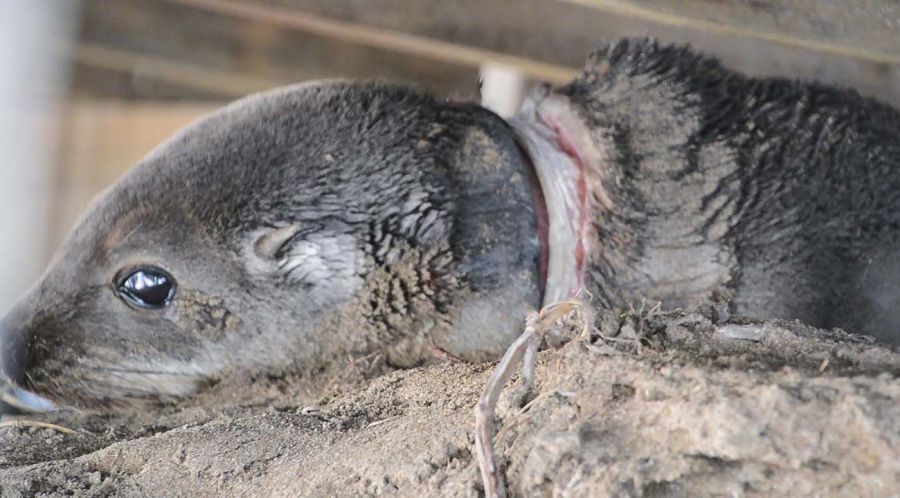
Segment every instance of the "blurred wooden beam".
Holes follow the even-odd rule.
[[[650,26],[667,26],[701,33],[723,35],[732,38],[749,38],[802,49],[889,64],[900,64],[900,5],[896,2],[836,3],[831,0],[756,0],[752,2],[725,2],[714,0],[460,0],[453,2],[434,0],[263,0],[169,0],[174,2],[322,33],[326,35],[402,50],[418,50],[438,56],[456,57],[440,48],[432,51],[427,47],[429,40],[486,50],[488,57],[514,55],[543,61],[572,60],[563,54],[549,55],[561,46],[553,42],[557,37],[549,36],[551,50],[545,50],[548,32],[566,36],[581,32],[604,38],[630,36],[635,21]],[[425,38],[426,48],[408,47],[404,37],[410,35]]]
[[[188,87],[222,97],[231,97],[243,95],[291,83],[287,77],[279,79],[235,72],[229,72],[200,67],[196,65],[123,49],[84,43],[79,43],[72,52],[72,60],[77,64],[81,64],[96,68],[119,72],[139,73],[151,79],[159,79],[172,83]]]
[[[366,0],[166,0],[183,5],[346,39],[421,56],[440,58],[462,64],[482,64],[484,58],[507,63],[536,78],[555,82],[569,78],[565,68],[578,68],[586,55],[595,47],[614,38],[651,35],[667,42],[688,43],[705,52],[718,56],[727,65],[752,76],[779,76],[811,80],[851,87],[900,107],[900,4],[894,2],[857,3],[826,0],[756,0],[752,2],[723,2],[719,0],[468,0]],[[549,66],[526,64],[525,60],[538,61]]]
[[[783,0],[776,2],[761,0],[744,4],[714,0],[651,1],[641,0],[563,0],[603,11],[696,31],[714,33],[730,37],[749,38],[800,49],[887,64],[900,64],[900,3],[893,2],[861,3],[824,0]]]
[[[526,75],[536,79],[558,83],[566,82],[576,74],[577,68],[548,63],[484,48],[451,42],[398,30],[386,29],[375,26],[336,20],[300,10],[286,8],[254,2],[223,0],[169,0],[178,3],[212,11],[308,32],[346,42],[361,44],[420,57],[476,67],[488,62],[495,62],[516,68]]]
[[[750,76],[779,76],[812,80],[849,87],[900,106],[900,29],[887,18],[900,9],[896,2],[847,6],[827,0],[755,0],[751,2],[723,2],[719,0],[365,0],[122,0],[116,2],[86,0],[84,45],[154,58],[147,63],[163,77],[208,87],[214,91],[253,85],[322,77],[381,78],[409,80],[440,94],[473,96],[478,66],[491,61],[517,68],[530,77],[558,83],[570,79],[591,49],[616,38],[651,35],[665,42],[690,43],[700,51],[718,56],[725,64]],[[213,74],[212,83],[205,83],[201,73]]]
[[[415,84],[440,95],[467,98],[476,96],[478,72],[476,67],[420,57],[412,57],[408,54],[333,38],[264,21],[158,0],[84,0],[75,77],[76,93],[106,97],[154,99],[176,97],[180,88],[191,98],[221,99],[230,98],[264,88],[317,78],[387,79]],[[135,89],[128,88],[129,77],[135,79]]]

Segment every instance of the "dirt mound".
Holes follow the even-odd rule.
[[[506,483],[512,496],[803,496],[887,496],[900,491],[900,354],[838,331],[820,331],[797,323],[757,322],[736,318],[716,325],[709,311],[652,316],[607,315],[599,319],[604,339],[571,342],[560,350],[540,353],[535,388],[526,395],[513,383],[502,396],[497,419],[496,449]],[[247,401],[245,393],[221,394],[194,407],[122,416],[104,416],[57,413],[40,418],[76,429],[72,435],[49,429],[7,427],[0,429],[0,488],[3,496],[59,495],[98,496],[300,496],[478,496],[482,490],[473,452],[473,408],[492,366],[447,363],[385,374],[365,381],[376,368],[369,364],[331,384],[325,393],[313,394],[284,379],[255,383],[255,399]]]

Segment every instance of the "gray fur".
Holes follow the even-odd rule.
[[[422,362],[434,347],[475,361],[494,357],[511,342],[526,311],[540,306],[540,251],[529,161],[517,145],[514,131],[498,117],[475,105],[444,102],[395,85],[334,82],[296,86],[246,98],[184,130],[155,151],[98,200],[65,243],[47,273],[2,322],[2,369],[25,387],[57,401],[91,408],[173,399],[235,374],[313,369],[342,355],[382,349],[393,363],[404,367]],[[599,307],[623,307],[645,298],[681,307],[729,299],[738,313],[802,319],[819,326],[839,326],[897,342],[900,323],[897,253],[900,182],[900,119],[896,111],[853,93],[789,81],[748,79],[687,50],[642,40],[622,42],[595,53],[582,76],[552,94],[564,100],[591,133],[588,147],[603,151],[605,161],[592,170],[590,288]],[[134,310],[115,294],[115,279],[133,265],[153,263],[169,271],[179,284],[173,303],[163,310]]]
[[[621,42],[593,55],[583,75],[557,92],[569,99],[614,158],[603,179],[616,210],[607,213],[599,202],[594,216],[598,238],[593,271],[597,294],[603,304],[623,306],[644,298],[658,299],[673,307],[730,298],[735,312],[801,320],[820,327],[840,327],[895,343],[900,341],[900,139],[900,115],[895,110],[851,91],[780,79],[750,79],[726,69],[715,60],[680,47],[664,46],[645,40]]]

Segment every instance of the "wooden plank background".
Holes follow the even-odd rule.
[[[409,81],[444,94],[472,95],[475,70],[484,61],[499,61],[514,65],[533,77],[558,82],[569,78],[593,48],[606,41],[625,36],[652,35],[664,41],[688,43],[722,58],[727,64],[748,74],[815,79],[850,87],[900,105],[900,3],[893,1],[834,2],[823,0],[731,0],[672,0],[652,2],[639,0],[366,0],[120,0],[116,1],[86,0],[80,40],[75,53],[77,66],[136,78],[150,96],[153,84],[177,87],[159,91],[161,97],[182,97],[181,91],[196,97],[229,97],[284,83],[318,77],[388,78]],[[138,97],[141,92],[126,80],[124,94]],[[105,88],[96,78],[81,85],[81,89]]]

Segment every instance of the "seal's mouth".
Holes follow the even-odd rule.
[[[541,276],[544,286],[542,290],[544,306],[578,296],[584,289],[589,250],[587,233],[590,217],[585,159],[574,136],[577,131],[572,112],[559,100],[539,94],[527,99],[519,113],[511,123],[534,171],[538,186],[535,196],[542,261]]]
[[[37,391],[45,393],[53,399],[65,400],[66,404],[86,408],[102,407],[107,408],[137,407],[147,405],[164,404],[194,394],[205,386],[211,384],[211,380],[200,367],[190,362],[172,361],[165,362],[136,360],[108,362],[92,358],[79,361],[76,365],[70,366],[66,372],[66,377],[78,379],[78,386],[66,386],[64,390],[55,390],[53,386],[47,385],[47,379],[42,379],[42,388]]]
[[[0,390],[0,416],[10,414],[17,412],[30,413],[38,413],[52,411],[57,408],[53,402],[23,389],[12,384],[6,384]]]
[[[0,378],[0,415],[44,412],[58,409],[57,403],[81,409],[116,409],[166,404],[193,394],[215,383],[208,370],[194,361],[174,360],[161,361],[157,359],[137,358],[124,359],[109,355],[99,354],[90,358],[80,358],[66,362],[64,369],[57,361],[26,375],[21,384]]]

